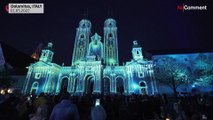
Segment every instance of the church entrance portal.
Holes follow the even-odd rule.
[[[75,93],[77,89],[78,85],[77,87],[78,78],[75,78],[74,82],[75,80],[74,85],[74,91],[73,92]]]
[[[34,82],[32,85],[31,90],[31,94],[34,94],[32,95],[37,94],[39,86],[39,83],[38,82]]]
[[[145,82],[143,81],[142,80],[139,84],[140,88],[140,92],[142,95],[146,95],[147,93],[147,86]]]
[[[94,77],[91,75],[87,75],[85,78],[85,92],[86,94],[90,94],[90,96],[93,92],[94,86]]]
[[[124,90],[124,85],[123,78],[119,77],[117,78],[116,79],[116,93],[119,94],[123,94]]]
[[[61,86],[61,92],[67,92],[68,84],[68,77],[67,79],[66,77],[62,79]]]
[[[107,94],[105,95],[110,94],[110,79],[107,77],[106,77],[102,80],[104,80],[104,94]]]

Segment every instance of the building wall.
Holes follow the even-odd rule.
[[[142,48],[138,45],[137,41],[133,41],[133,49],[132,51],[133,59],[122,66],[119,66],[118,55],[118,51],[117,30],[116,23],[114,19],[107,19],[104,24],[104,47],[101,41],[101,37],[96,33],[91,37],[91,41],[89,44],[89,38],[91,26],[91,22],[88,20],[81,20],[77,29],[75,44],[73,55],[72,64],[71,66],[61,66],[56,64],[52,62],[54,51],[53,53],[52,43],[48,43],[48,46],[42,51],[41,58],[38,62],[34,63],[29,66],[23,91],[25,93],[34,93],[38,94],[42,92],[53,94],[57,94],[64,91],[68,91],[70,93],[79,95],[88,94],[126,94],[126,95],[134,93],[139,94],[155,94],[157,91],[155,80],[153,72],[153,62],[143,59]]]
[[[74,66],[62,66],[61,69],[54,70],[52,66],[41,66],[36,63],[31,65],[27,74],[25,86],[23,90],[24,93],[32,93],[34,88],[36,89],[35,93],[38,94],[42,92],[54,94],[59,94],[62,90],[62,82],[67,79],[67,91],[73,94],[81,95],[84,94],[122,94],[120,93],[126,94],[130,94],[134,93],[139,94],[150,94],[148,95],[154,94],[157,92],[154,79],[152,74],[152,70],[147,70],[146,65],[134,64],[136,65],[116,66],[103,66],[100,61],[94,61],[92,62],[81,62],[78,66],[72,67]],[[142,86],[140,86],[140,82],[144,82],[146,85],[145,91],[141,93]],[[38,88],[32,86],[38,83]],[[92,89],[90,85],[93,85]]]

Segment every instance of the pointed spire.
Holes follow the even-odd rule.
[[[52,42],[48,42],[48,45],[43,49],[40,57],[39,60],[45,62],[52,62],[53,58],[53,53],[54,55],[53,48],[53,43]]]

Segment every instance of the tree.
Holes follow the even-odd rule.
[[[193,73],[195,76],[195,81],[198,85],[203,86],[211,86],[212,88],[213,84],[213,54],[206,54],[202,53],[204,54],[200,54],[195,58],[193,66],[194,70],[193,68]]]
[[[189,77],[189,72],[185,66],[177,61],[176,59],[171,57],[165,56],[164,56],[159,59],[158,60],[155,64],[155,73],[156,79],[157,79],[159,83],[167,85],[173,90],[175,98],[177,98],[177,88],[182,84],[188,83]]]

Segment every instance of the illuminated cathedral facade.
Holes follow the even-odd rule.
[[[111,94],[123,94],[128,95],[133,93],[140,94],[145,94],[152,95],[157,93],[157,88],[153,70],[153,61],[144,58],[142,52],[142,48],[137,41],[133,41],[132,51],[124,51],[127,53],[132,54],[132,60],[127,62],[123,65],[119,65],[118,52],[118,47],[117,30],[116,21],[111,18],[105,20],[103,28],[104,32],[102,37],[96,33],[91,37],[91,31],[92,25],[90,21],[85,19],[81,20],[77,29],[76,34],[73,53],[72,61],[72,65],[68,66],[60,65],[52,62],[54,54],[53,47],[53,43],[50,42],[42,51],[38,62],[33,63],[28,67],[28,71],[26,77],[25,83],[23,89],[23,93],[27,93],[38,94],[42,92],[52,94],[57,94],[64,91],[68,91],[69,93],[77,95],[92,94],[102,94],[106,95]]]

